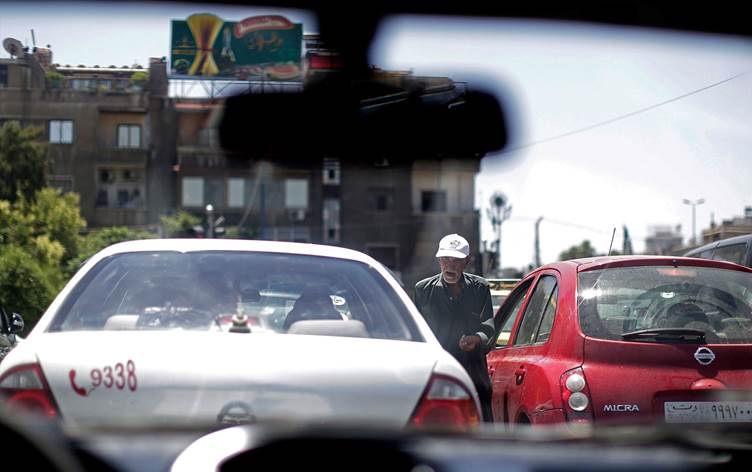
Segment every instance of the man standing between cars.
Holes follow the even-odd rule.
[[[489,341],[494,335],[494,324],[491,297],[488,283],[482,277],[464,272],[471,259],[469,255],[469,245],[466,239],[457,234],[450,234],[441,239],[436,256],[438,260],[441,272],[434,276],[420,281],[415,285],[414,300],[416,305],[443,347],[459,361],[468,372],[478,392],[483,412],[484,421],[492,421],[491,402],[491,386],[487,368],[486,357]]]

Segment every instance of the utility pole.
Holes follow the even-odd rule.
[[[491,206],[488,211],[488,215],[491,220],[492,226],[496,233],[496,249],[497,253],[496,257],[498,274],[500,275],[502,270],[501,251],[501,231],[502,223],[511,215],[512,206],[507,203],[509,203],[507,198],[502,192],[496,192],[491,196],[490,201]]]
[[[540,248],[539,231],[540,224],[543,219],[542,215],[536,220],[535,225],[535,235],[534,258],[534,264],[536,268],[541,266]]]

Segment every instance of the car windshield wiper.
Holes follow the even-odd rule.
[[[624,333],[621,336],[623,340],[652,341],[661,342],[694,342],[705,343],[706,333],[702,330],[687,328],[650,328]]]

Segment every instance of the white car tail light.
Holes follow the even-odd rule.
[[[576,368],[566,372],[561,376],[560,380],[562,400],[566,416],[569,421],[575,423],[589,423],[593,421],[593,416],[589,389],[583,372],[581,368]]]
[[[480,425],[480,415],[473,397],[464,385],[457,380],[447,376],[434,375],[430,381],[410,420],[412,426],[420,428],[434,428],[460,430],[464,431]]]
[[[58,409],[45,378],[38,364],[27,364],[11,369],[0,378],[0,398],[6,411],[13,412],[22,412],[39,414],[51,418],[56,418],[58,414]]]

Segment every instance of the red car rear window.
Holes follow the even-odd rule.
[[[677,335],[682,333],[703,332],[706,343],[752,343],[752,274],[739,271],[705,267],[639,266],[601,269],[579,273],[578,279],[578,312],[581,329],[588,336],[604,339],[631,339],[629,333],[645,330],[653,330],[657,336],[642,336],[640,341],[650,340],[660,342],[687,342],[688,338]]]

